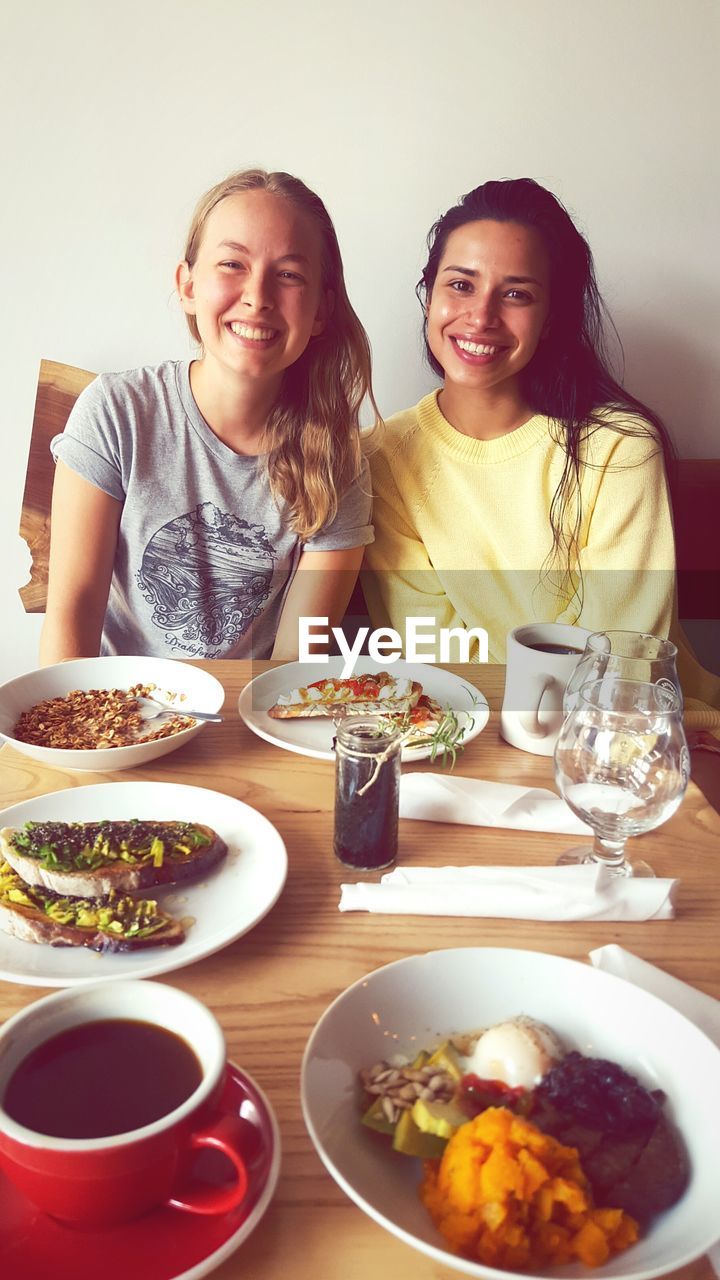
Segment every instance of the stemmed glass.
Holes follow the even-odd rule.
[[[652,877],[655,873],[644,861],[629,862],[625,855],[625,840],[660,826],[677,810],[689,782],[690,758],[682,724],[681,708],[675,692],[653,683],[610,677],[581,686],[574,706],[562,726],[555,752],[555,777],[559,789],[572,811],[594,830],[594,845],[571,849],[561,856],[558,864],[601,863],[616,875]]]
[[[563,707],[565,716],[574,708],[581,686],[608,676],[657,684],[662,688],[675,691],[682,712],[683,698],[676,667],[677,648],[671,641],[648,634],[622,630],[608,630],[591,634],[586,641],[585,649],[565,689]]]

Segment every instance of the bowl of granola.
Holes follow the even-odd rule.
[[[199,733],[204,724],[183,710],[216,713],[224,702],[224,688],[216,678],[199,668],[172,659],[126,656],[108,656],[75,660],[45,667],[18,677],[0,686],[0,738],[25,754],[56,767],[99,772],[116,771],[142,765],[184,745]],[[158,701],[163,709],[161,715],[149,699]]]

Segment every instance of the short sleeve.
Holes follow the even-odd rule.
[[[126,497],[120,442],[120,424],[117,412],[107,395],[103,377],[99,377],[83,390],[72,409],[64,431],[52,439],[50,449],[55,462],[59,460],[94,486],[122,502]]]
[[[372,500],[370,472],[367,460],[363,458],[361,472],[339,500],[337,513],[333,521],[304,544],[304,550],[311,551],[343,550],[367,545],[374,540],[374,530],[371,522]]]

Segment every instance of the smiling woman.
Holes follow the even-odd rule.
[[[200,351],[197,359],[100,376],[79,398],[63,433],[51,443],[57,466],[53,500],[48,602],[41,644],[42,663],[102,653],[190,657],[297,657],[299,616],[318,614],[339,623],[353,588],[365,545],[372,537],[369,475],[360,449],[359,406],[371,392],[369,343],[346,294],[341,256],[332,222],[320,198],[289,174],[247,170],[218,183],[199,201],[175,279],[178,297]]]
[[[366,552],[365,592],[374,626],[401,629],[407,616],[434,618],[437,627],[483,627],[488,631],[490,661],[504,662],[506,633],[521,623],[536,621],[578,624],[591,630],[622,628],[667,635],[671,623],[674,585],[674,545],[664,458],[671,448],[658,416],[624,390],[611,374],[604,352],[602,310],[589,247],[556,197],[530,179],[488,182],[469,193],[434,224],[428,239],[429,257],[419,284],[429,365],[444,380],[440,388],[388,422],[383,444],[372,460],[376,541]]]

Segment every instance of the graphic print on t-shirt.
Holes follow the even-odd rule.
[[[260,613],[269,594],[274,563],[273,549],[265,534],[264,526],[251,524],[206,502],[186,514],[175,518],[157,530],[145,548],[137,581],[145,599],[152,607],[152,622],[166,633],[166,643],[172,647],[213,658],[228,652]]]

